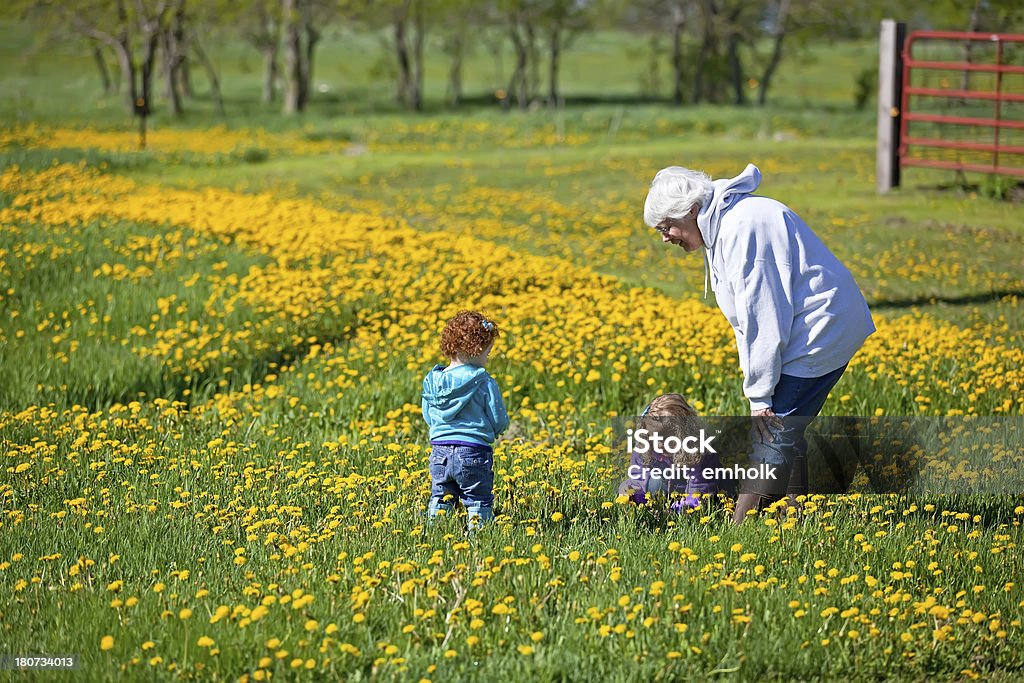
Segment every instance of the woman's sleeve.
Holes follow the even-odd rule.
[[[739,328],[736,335],[740,364],[744,374],[743,388],[752,412],[772,406],[772,395],[781,375],[782,351],[788,344],[793,323],[794,310],[792,288],[792,269],[783,245],[759,245],[753,233],[745,243],[741,241],[730,249],[730,261],[727,265],[727,276],[734,294],[735,312]]]

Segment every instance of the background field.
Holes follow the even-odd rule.
[[[478,103],[459,112],[441,111],[440,62],[428,72],[428,114],[399,114],[391,104],[391,83],[374,66],[373,37],[351,36],[325,44],[317,68],[329,91],[299,120],[257,108],[258,58],[229,40],[215,54],[228,77],[226,122],[200,99],[179,122],[159,112],[151,119],[150,148],[141,153],[118,100],[98,97],[91,65],[72,48],[29,51],[35,37],[16,24],[0,27],[0,115],[0,309],[0,654],[79,653],[89,679],[324,677],[675,680],[695,674],[741,679],[1017,679],[1022,669],[1019,560],[1024,501],[1020,496],[879,496],[868,493],[813,498],[800,519],[777,511],[733,528],[727,502],[676,518],[615,500],[622,458],[607,449],[612,418],[637,412],[661,391],[683,391],[710,415],[742,414],[745,407],[731,332],[711,299],[704,302],[701,258],[662,246],[640,220],[644,193],[654,171],[675,162],[730,176],[755,162],[765,175],[761,191],[792,205],[856,275],[880,327],[833,393],[825,412],[838,415],[1010,415],[1024,413],[1024,235],[1017,205],[987,197],[982,177],[973,189],[948,189],[950,175],[911,171],[903,189],[881,198],[874,193],[874,113],[853,110],[854,76],[875,58],[870,42],[807,48],[782,67],[770,108],[673,107],[634,100],[639,58],[625,35],[603,34],[566,55],[566,109],[502,114],[493,103],[492,58],[478,52],[467,89]],[[437,333],[445,318],[463,306],[484,309],[506,330],[490,370],[501,385],[515,425],[496,451],[498,525],[468,538],[458,520],[427,527],[426,433],[417,407],[421,377],[437,358]],[[1024,452],[992,453],[1015,464]]]

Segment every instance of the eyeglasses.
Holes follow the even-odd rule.
[[[669,225],[665,225],[664,221],[653,227],[654,229],[662,235],[668,235],[673,226]]]

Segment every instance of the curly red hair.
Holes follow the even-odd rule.
[[[477,356],[483,353],[494,341],[501,334],[497,324],[475,311],[462,310],[447,322],[441,334],[441,353],[448,358],[454,358],[458,356]]]

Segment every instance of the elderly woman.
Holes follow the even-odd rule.
[[[737,501],[734,521],[741,524],[747,513],[788,494],[791,500],[808,492],[805,429],[817,414],[854,355],[875,329],[868,306],[850,272],[791,209],[777,201],[754,195],[762,176],[756,167],[749,164],[740,176],[714,181],[702,172],[674,166],[657,172],[645,201],[644,221],[662,234],[662,241],[690,252],[704,247],[706,298],[709,279],[718,304],[733,329],[744,379],[743,389],[756,425],[752,463],[774,466],[777,477],[746,484]]]

